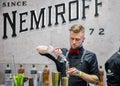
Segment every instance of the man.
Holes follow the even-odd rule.
[[[84,49],[82,45],[83,41],[84,43],[85,37],[85,30],[83,26],[81,25],[75,24],[77,25],[73,25],[70,30],[70,44],[71,48],[68,50],[64,48],[60,49],[60,48],[53,49],[55,50],[53,51],[57,56],[55,57],[53,54],[50,55],[50,54],[43,52],[45,53],[42,53],[40,48],[39,47],[37,48],[38,52],[42,55],[44,55],[51,59],[55,62],[58,71],[62,73],[61,74],[62,76],[66,76],[66,73],[69,74],[69,86],[89,86],[88,83],[90,83],[97,84],[99,81],[99,75],[98,64],[97,59],[95,54],[89,51]],[[69,69],[66,69],[65,62],[60,62],[59,59],[61,56],[61,54],[65,55],[67,60],[68,60],[69,64]],[[58,55],[58,58],[56,58],[57,57]]]
[[[116,52],[106,61],[105,66],[107,77],[106,75],[107,79],[107,85],[110,86],[120,86],[120,48],[119,51]]]

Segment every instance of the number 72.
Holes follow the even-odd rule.
[[[100,28],[98,34],[100,35],[104,35],[105,33],[104,32],[104,28]],[[92,28],[88,29],[90,30],[90,35],[92,35],[95,30],[94,28]]]

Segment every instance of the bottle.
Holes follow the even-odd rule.
[[[5,70],[5,79],[8,80],[11,78],[12,78],[12,71],[8,63]]]
[[[21,63],[18,70],[18,73],[22,73],[22,75],[25,71],[25,70],[22,65]]]
[[[38,71],[38,74],[39,86],[43,86],[43,71]]]
[[[31,79],[32,82],[31,83],[32,85],[30,86],[38,86],[38,80],[37,69],[33,63],[31,71],[32,81]]]
[[[45,68],[43,70],[43,76],[44,86],[50,86],[50,71],[47,64],[46,66],[45,64]]]
[[[14,86],[14,84],[12,74],[12,69],[11,69],[9,64],[7,64],[5,71],[5,81],[4,85],[7,86]]]
[[[104,71],[101,65],[99,67],[100,79],[100,80],[97,86],[104,86]]]

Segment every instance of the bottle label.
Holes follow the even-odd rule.
[[[13,71],[9,70],[5,70],[5,73],[11,73]]]
[[[37,70],[31,70],[31,74],[37,74]]]

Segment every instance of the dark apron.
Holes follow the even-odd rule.
[[[85,55],[86,51],[86,50],[84,50],[83,54],[80,59],[80,55],[74,56],[70,56],[70,58],[68,58],[68,59],[70,63],[70,68],[73,67],[78,68],[76,69],[80,70],[84,72],[87,72],[86,65],[84,61],[83,62],[84,58]],[[70,76],[69,79],[69,86],[89,86],[88,83],[79,77],[75,76]]]

